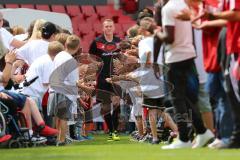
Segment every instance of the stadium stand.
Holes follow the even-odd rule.
[[[102,22],[103,20],[108,18],[113,19],[116,24],[115,27],[116,27],[115,34],[122,38],[126,35],[126,33],[127,29],[135,23],[135,22],[131,17],[124,14],[125,9],[123,7],[124,11],[122,9],[116,10],[114,9],[113,5],[98,5],[94,6],[90,5],[51,5],[35,4],[37,5],[31,4],[21,4],[23,5],[15,4],[6,4],[1,6],[3,7],[1,8],[26,8],[47,11],[67,14],[71,19],[73,30],[74,33],[80,37],[84,46],[83,49],[84,52],[87,52],[90,44],[86,44],[88,43],[94,39],[94,38],[102,33]],[[131,5],[131,3],[127,5]]]

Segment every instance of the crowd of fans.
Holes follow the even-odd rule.
[[[126,39],[121,39],[114,35],[114,20],[106,19],[102,22],[103,34],[92,41],[90,46],[89,53],[81,53],[81,42],[79,38],[68,31],[50,22],[40,19],[36,20],[30,24],[26,33],[23,27],[17,26],[11,28],[4,25],[4,15],[0,14],[0,54],[2,58],[0,81],[1,82],[0,101],[10,109],[9,114],[16,118],[19,111],[24,113],[31,138],[33,142],[46,142],[47,144],[62,145],[75,141],[81,141],[94,138],[85,131],[94,118],[100,117],[104,119],[109,134],[107,141],[120,141],[119,130],[120,117],[126,117],[134,120],[137,129],[131,135],[131,140],[158,144],[162,141],[169,140],[169,144],[162,146],[162,149],[199,148],[208,145],[209,148],[240,148],[240,37],[240,0],[158,0],[153,11],[147,7],[139,12],[136,24],[128,29]],[[0,143],[7,140],[16,138],[15,130],[8,126],[7,132],[0,138]],[[18,87],[32,80],[36,80],[27,87]],[[167,130],[167,136],[160,130]],[[100,112],[96,114],[97,109],[100,108]],[[131,108],[127,113],[126,108]]]

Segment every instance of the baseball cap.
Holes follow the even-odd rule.
[[[42,35],[46,37],[49,37],[53,34],[57,32],[57,30],[55,24],[54,24],[50,22],[47,22],[43,25],[42,30]]]

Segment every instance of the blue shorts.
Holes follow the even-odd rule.
[[[28,98],[26,96],[22,94],[9,91],[5,90],[2,91],[2,92],[10,96],[11,98],[12,96],[12,100],[17,104],[18,108],[19,106],[22,110],[26,102],[26,98]]]

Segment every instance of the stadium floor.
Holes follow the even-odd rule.
[[[106,142],[106,136],[100,135],[94,135],[94,140],[76,143],[67,146],[61,147],[44,147],[21,149],[0,149],[0,160],[49,160],[47,159],[56,160],[227,160],[239,160],[240,154],[239,150],[210,150],[206,148],[193,150],[191,149],[186,149],[165,151],[160,149],[160,145],[142,144],[135,142],[130,142],[128,136],[121,136],[121,141],[117,142]]]

